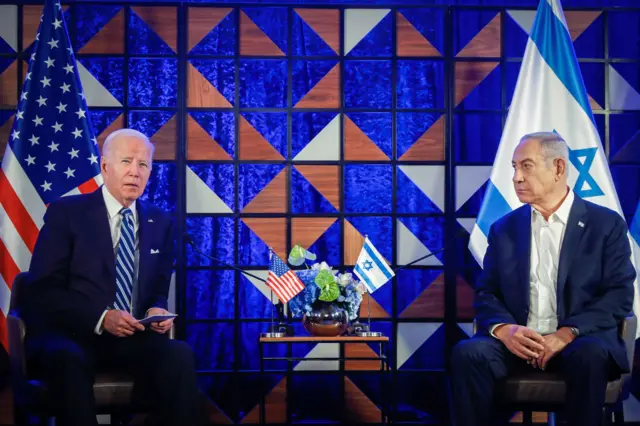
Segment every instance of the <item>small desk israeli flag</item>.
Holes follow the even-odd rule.
[[[390,280],[395,274],[383,257],[373,245],[367,236],[354,268],[354,272],[358,277],[366,286],[369,293],[372,293]]]

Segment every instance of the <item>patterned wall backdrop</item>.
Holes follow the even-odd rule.
[[[397,421],[447,422],[446,366],[450,347],[471,333],[473,286],[478,267],[467,249],[468,235],[478,212],[515,85],[536,5],[527,8],[446,6],[344,5],[281,6],[88,2],[63,5],[96,135],[101,143],[109,132],[127,125],[150,135],[157,147],[156,161],[145,197],[175,214],[180,232],[191,233],[199,250],[261,276],[267,275],[269,246],[284,259],[292,245],[301,244],[341,271],[353,267],[366,234],[394,268],[440,248],[457,237],[451,249],[399,272],[392,282],[371,295],[372,327],[390,336]],[[184,244],[179,245],[176,273],[180,336],[195,347],[202,391],[208,396],[210,417],[220,423],[255,423],[258,418],[258,334],[268,327],[272,310],[269,291],[262,282],[202,257]],[[566,17],[624,212],[628,219],[634,214],[640,193],[640,68],[640,9],[576,9],[566,6]],[[316,364],[327,374],[305,373],[305,363],[297,363],[291,376],[276,364],[265,389],[268,421],[284,421],[288,412],[294,422],[338,420],[343,397],[352,421],[371,422],[379,420],[380,390],[367,362],[347,363],[345,374],[335,374],[335,364]],[[42,5],[0,5],[0,149],[4,152]],[[274,353],[313,357],[336,353],[338,347],[322,344],[273,348]],[[347,352],[371,356],[375,348],[356,344]],[[631,410],[639,402],[632,396],[627,420],[640,420]],[[291,319],[296,334],[305,334],[298,317]]]

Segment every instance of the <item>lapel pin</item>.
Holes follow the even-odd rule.
[[[578,226],[582,227],[583,229],[584,227],[584,223],[581,221],[579,221],[578,224]]]
[[[153,223],[153,219],[148,219],[149,224],[150,223]]]

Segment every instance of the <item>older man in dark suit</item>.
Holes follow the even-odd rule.
[[[616,327],[632,311],[635,271],[630,259],[631,252],[624,219],[614,211],[584,200],[571,191],[567,184],[568,146],[556,133],[536,133],[523,137],[513,155],[513,181],[519,200],[526,204],[494,223],[490,230],[482,275],[477,284],[475,305],[478,334],[454,347],[451,361],[454,414],[459,426],[490,425],[495,383],[518,369],[535,368],[554,370],[565,376],[567,383],[567,415],[571,426],[591,426],[600,424],[607,380],[630,370],[624,344]]]
[[[105,184],[93,193],[61,198],[48,207],[30,265],[30,279],[25,318],[28,332],[26,346],[29,359],[41,372],[51,387],[59,425],[97,425],[92,386],[96,367],[104,366],[118,368],[134,374],[136,382],[144,385],[156,407],[157,418],[165,425],[194,425],[199,421],[197,402],[198,398],[193,353],[186,343],[168,339],[166,333],[172,325],[172,319],[152,324],[146,329],[136,318],[167,313],[167,300],[173,264],[174,244],[173,225],[167,213],[138,199],[144,192],[152,166],[153,146],[145,135],[129,128],[112,133],[104,143],[100,169]]]

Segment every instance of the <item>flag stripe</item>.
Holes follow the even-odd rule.
[[[365,242],[364,246],[365,250],[387,279],[391,279],[393,275],[389,271],[389,267],[386,262],[382,262],[380,258],[380,254],[369,244]]]
[[[364,281],[366,286],[368,287],[369,292],[373,292],[377,289],[366,274],[361,268],[359,264],[357,264],[354,269],[355,271],[362,281]]]
[[[7,216],[13,223],[20,236],[28,248],[32,253],[40,230],[38,228],[25,208],[21,200],[16,193],[2,170],[0,168],[0,194],[2,194],[1,203]]]
[[[563,22],[556,15],[548,1],[541,1],[531,32],[531,39],[536,45],[541,55],[549,66],[563,83],[587,115],[593,120],[592,113],[575,53],[574,46],[569,33]],[[570,50],[572,54],[558,54],[558,46],[564,49]]]
[[[93,192],[98,189],[99,186],[97,182],[95,177],[91,179],[78,186],[78,190],[82,193],[84,194]]]
[[[486,236],[488,236],[490,228],[493,223],[504,215],[510,212],[511,208],[491,179],[488,182],[487,187],[477,220],[477,225],[484,234]]]
[[[0,225],[0,240],[5,245],[8,255],[17,266],[18,270],[27,270],[29,267],[31,257],[31,253],[14,226],[13,222],[8,218],[4,209],[4,205],[0,203],[0,219],[2,222]]]
[[[10,304],[11,291],[9,287],[0,273],[0,311],[5,317],[8,316]],[[2,250],[0,248],[0,253]]]
[[[0,240],[0,276],[1,274],[4,281],[3,286],[6,288],[9,295],[13,281],[20,271],[18,267],[14,261],[11,257],[4,243]],[[0,290],[0,294],[6,294],[4,289]],[[6,303],[3,298],[1,304]]]

